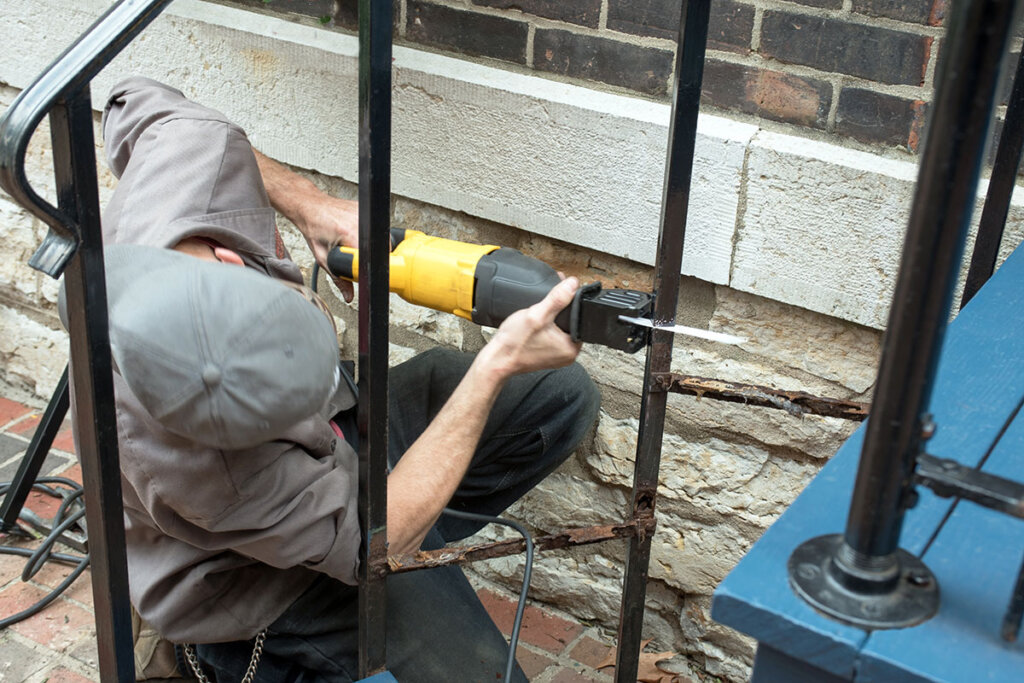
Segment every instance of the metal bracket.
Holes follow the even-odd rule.
[[[923,453],[918,456],[914,482],[928,487],[941,497],[957,497],[966,499],[988,508],[1020,518],[1024,518],[1024,484],[969,467],[950,459],[942,458]]]

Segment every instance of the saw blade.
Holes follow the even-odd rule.
[[[618,320],[628,323],[670,332],[709,340],[727,344],[741,344],[747,342],[747,338],[681,325],[657,325],[649,319],[619,315]]]

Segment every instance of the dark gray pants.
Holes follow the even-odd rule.
[[[498,514],[558,466],[573,451],[596,418],[599,396],[591,380],[577,364],[566,368],[512,378],[498,398],[470,468],[452,500],[453,508],[492,515]],[[387,581],[387,668],[403,683],[490,683],[501,678],[508,651],[506,642],[487,614],[459,567],[447,567],[390,576]],[[357,680],[357,589],[324,576],[270,626],[256,681],[346,682]],[[431,422],[461,378],[473,358],[465,354],[440,349],[427,352],[393,369],[390,380],[390,456],[395,462]],[[221,682],[241,681],[252,653],[253,641],[198,646],[200,657]],[[443,516],[428,536],[423,547],[434,548],[476,532],[478,524]],[[517,666],[514,680],[527,680]]]

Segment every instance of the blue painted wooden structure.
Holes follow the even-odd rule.
[[[856,681],[860,683],[888,681],[1024,681],[1024,638],[1010,644],[1000,638],[1000,627],[1024,554],[1024,521],[966,502],[954,503],[918,486],[920,501],[906,516],[900,546],[923,559],[939,580],[941,603],[937,616],[913,628],[870,632],[846,626],[818,614],[790,589],[786,564],[794,548],[811,537],[843,531],[863,438],[863,427],[847,441],[813,481],[720,585],[713,598],[712,618],[759,640],[753,681]],[[927,444],[927,453],[974,467],[1019,481],[1024,478],[1024,351],[1024,249],[1018,249],[949,326],[930,407],[939,430]]]
[[[356,683],[398,683],[397,679],[389,672],[384,672],[368,677],[370,678],[361,679]]]

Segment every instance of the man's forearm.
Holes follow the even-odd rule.
[[[315,259],[322,267],[326,268],[328,252],[334,247],[340,245],[358,247],[358,207],[355,201],[336,198],[323,192],[307,179],[254,149],[256,159],[268,196],[273,207],[291,221],[304,236]],[[336,284],[346,301],[351,301],[353,294],[352,284],[335,278]]]
[[[469,466],[491,409],[504,382],[504,377],[483,354],[478,357],[439,413],[421,435],[405,453],[388,478],[387,515],[389,550],[392,554],[416,551],[458,487]]]
[[[272,206],[279,212],[302,229],[306,221],[304,214],[305,209],[320,194],[320,190],[309,180],[292,171],[278,162],[253,149],[263,182]]]

